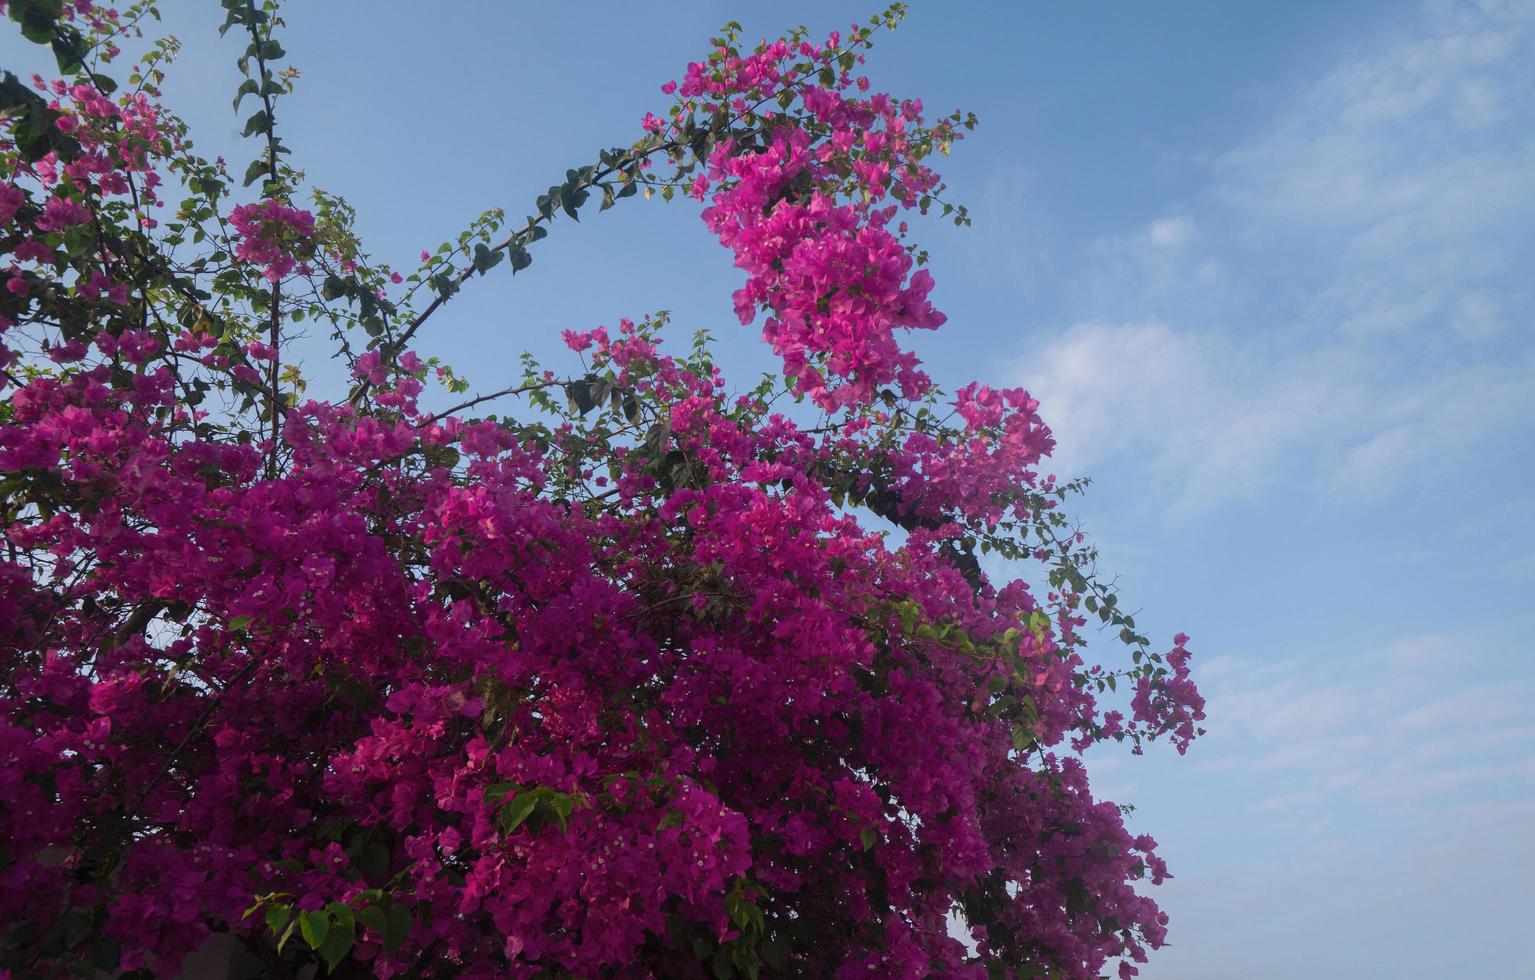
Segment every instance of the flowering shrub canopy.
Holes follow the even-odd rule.
[[[83,0],[9,0],[0,10],[56,55],[62,79],[0,77],[0,524],[0,969],[15,975],[169,975],[213,933],[233,934],[278,978],[309,964],[383,977],[1096,976],[1111,957],[1140,961],[1164,940],[1166,918],[1136,886],[1166,877],[1152,838],[1127,833],[1117,805],[1093,798],[1078,754],[1093,742],[1169,736],[1182,752],[1203,716],[1182,635],[1160,654],[1092,572],[1094,553],[1056,506],[1077,488],[1037,472],[1053,441],[1028,393],[970,384],[945,397],[901,343],[904,331],[945,324],[907,220],[935,211],[966,224],[930,165],[975,123],[961,112],[930,122],[921,103],[873,92],[859,65],[900,5],[846,34],[744,46],[730,24],[636,133],[547,191],[515,231],[498,211],[398,273],[362,250],[343,198],[301,189],[276,123],[290,84],[273,4],[226,0],[227,29],[248,35],[236,100],[258,152],[243,173],[197,155],[183,124],[157,101],[174,42],[139,44],[148,2],[117,13]],[[656,317],[567,335],[574,374],[532,365],[506,388],[430,413],[419,400],[455,401],[466,382],[410,349],[424,324],[467,282],[503,263],[520,272],[551,224],[638,194],[701,200],[703,220],[745,274],[734,307],[783,361],[783,375],[732,393],[704,343],[668,352]],[[355,384],[316,398],[283,354],[298,323],[329,337]],[[1092,618],[1118,631],[1130,655],[1121,670],[1085,663],[1081,630]],[[1037,567],[1041,591],[984,575],[980,554]],[[110,74],[122,43],[145,52],[126,77]],[[1124,693],[1130,714],[1099,707]],[[974,942],[951,938],[956,915]]]

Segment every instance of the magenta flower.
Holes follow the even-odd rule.
[[[26,196],[24,192],[10,184],[0,184],[0,223],[7,223],[11,221],[18,210],[26,200]]]
[[[314,215],[307,211],[293,208],[275,200],[267,200],[256,204],[236,206],[231,212],[230,221],[241,240],[235,253],[241,260],[264,266],[262,274],[268,281],[277,282],[293,270],[299,261],[295,254],[307,254],[310,244],[308,240],[314,233]]]
[[[91,217],[90,211],[78,203],[65,197],[53,196],[45,203],[43,212],[36,220],[34,224],[37,230],[45,232],[60,231],[89,221]]]

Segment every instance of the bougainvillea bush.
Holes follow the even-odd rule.
[[[898,5],[845,33],[744,45],[732,23],[623,142],[546,190],[522,223],[495,211],[399,272],[366,253],[342,196],[303,188],[279,126],[290,85],[274,4],[225,0],[226,30],[249,39],[231,86],[253,160],[204,160],[158,93],[176,42],[154,42],[149,3],[114,12],[85,0],[8,0],[9,29],[53,50],[61,78],[0,77],[0,523],[0,966],[12,976],[170,976],[213,935],[240,942],[270,978],[323,974],[441,977],[1093,977],[1164,943],[1166,918],[1143,890],[1167,876],[1152,839],[1127,832],[1118,805],[1093,798],[1079,754],[1094,742],[1169,737],[1182,752],[1202,715],[1182,635],[1155,649],[1093,570],[1094,553],[1058,506],[1078,487],[1041,474],[1053,440],[1028,393],[971,384],[944,395],[901,343],[906,331],[942,327],[925,255],[907,236],[924,215],[967,223],[930,166],[975,123],[962,112],[931,121],[921,103],[870,91],[863,54],[905,12]],[[429,355],[431,320],[463,288],[513,287],[551,226],[652,195],[694,202],[743,275],[733,306],[783,364],[756,388],[734,388],[712,364],[708,340],[668,349],[658,317],[565,334],[571,353],[551,369],[532,363],[478,393]],[[312,392],[291,360],[298,333],[328,341],[350,384]],[[1088,624],[1125,641],[1123,662],[1086,661]],[[986,575],[985,567],[1024,569],[1038,587]]]

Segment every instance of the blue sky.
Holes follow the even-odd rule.
[[[1526,976],[1528,917],[1535,909],[1535,672],[1530,659],[1535,628],[1535,323],[1535,2],[993,3],[918,2],[902,30],[877,46],[868,69],[878,85],[941,110],[961,104],[983,120],[946,169],[954,196],[973,208],[973,229],[921,228],[949,326],[914,343],[949,391],[970,379],[1030,387],[1061,441],[1058,472],[1096,478],[1079,512],[1151,634],[1191,633],[1211,733],[1188,754],[1098,752],[1091,761],[1100,793],[1137,806],[1131,825],[1156,836],[1177,877],[1156,895],[1173,917],[1172,942],[1142,974],[1154,980]],[[312,183],[349,197],[377,256],[406,266],[489,205],[525,214],[535,194],[605,146],[624,142],[720,22],[735,17],[757,36],[800,22],[828,30],[868,14],[873,0],[635,4],[475,3],[331,2],[293,5],[286,47],[304,75],[278,121]],[[771,363],[729,310],[737,275],[688,206],[635,201],[552,233],[525,274],[477,280],[420,339],[486,389],[513,375],[524,348],[559,366],[558,331],[670,308],[681,336],[704,325],[721,339],[723,365],[742,382]],[[167,92],[209,151],[243,161],[228,106],[234,45],[213,43],[216,4],[172,2],[166,24],[189,44]],[[4,60],[31,63],[8,34]]]

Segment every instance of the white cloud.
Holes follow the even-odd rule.
[[[1535,3],[1435,4],[1407,30],[1308,86],[1289,108],[1264,124],[1251,140],[1220,155],[1215,171],[1217,200],[1274,234],[1296,234],[1337,265],[1335,282],[1318,296],[1310,316],[1364,329],[1432,328],[1451,319],[1457,304],[1470,292],[1507,291],[1527,301],[1530,293],[1518,271],[1535,217],[1535,141],[1528,136],[1535,118],[1527,94],[1535,85]]]
[[[1209,505],[1261,494],[1279,483],[1311,483],[1317,491],[1360,500],[1378,499],[1414,476],[1453,465],[1485,440],[1525,422],[1535,393],[1535,353],[1425,377],[1396,374],[1368,351],[1337,344],[1281,356],[1260,340],[1235,341],[1218,334],[1182,332],[1160,323],[1094,324],[1074,326],[1015,370],[1037,399],[1059,442],[1052,467],[1065,476],[1089,472],[1110,461],[1175,517],[1187,517]]]
[[[1168,215],[1126,233],[1107,236],[1092,243],[1080,268],[1084,270],[1074,291],[1084,318],[1114,321],[1125,319],[1128,311],[1137,320],[1176,320],[1182,323],[1220,313],[1230,301],[1225,268],[1195,219],[1187,215]]]
[[[1072,475],[1109,461],[1178,516],[1284,484],[1361,500],[1382,499],[1431,469],[1451,465],[1496,437],[1527,438],[1535,412],[1535,280],[1526,269],[1535,240],[1535,36],[1535,2],[1434,3],[1354,59],[1304,86],[1240,144],[1216,155],[1206,178],[1213,191],[1133,231],[1103,238],[1090,249],[1082,292],[1092,320],[1066,328],[1013,372],[1039,399],[1060,443],[1056,467]]]
[[[1152,222],[1147,229],[1147,236],[1151,243],[1158,246],[1175,249],[1183,247],[1188,244],[1194,233],[1194,221],[1187,217],[1169,217],[1158,219]]]
[[[1377,499],[1413,476],[1430,472],[1456,460],[1457,455],[1500,432],[1525,421],[1535,399],[1535,353],[1504,362],[1485,363],[1411,383],[1396,391],[1384,384],[1372,416],[1377,433],[1348,449],[1324,476],[1326,488],[1366,499]]]
[[[1226,657],[1220,668],[1202,671],[1210,718],[1196,765],[1204,769],[1260,778],[1269,789],[1250,809],[1281,814],[1284,820],[1324,820],[1347,811],[1419,818],[1432,809],[1482,793],[1515,791],[1521,799],[1535,803],[1535,730],[1524,709],[1535,695],[1535,680],[1484,681],[1464,676],[1465,657],[1479,646],[1477,636],[1442,633],[1407,637],[1383,648],[1331,661],[1324,674],[1313,660],[1299,657],[1273,663]]]
[[[1472,341],[1488,339],[1502,333],[1507,327],[1502,301],[1492,292],[1478,290],[1463,295],[1457,303],[1450,326],[1459,336]]]

